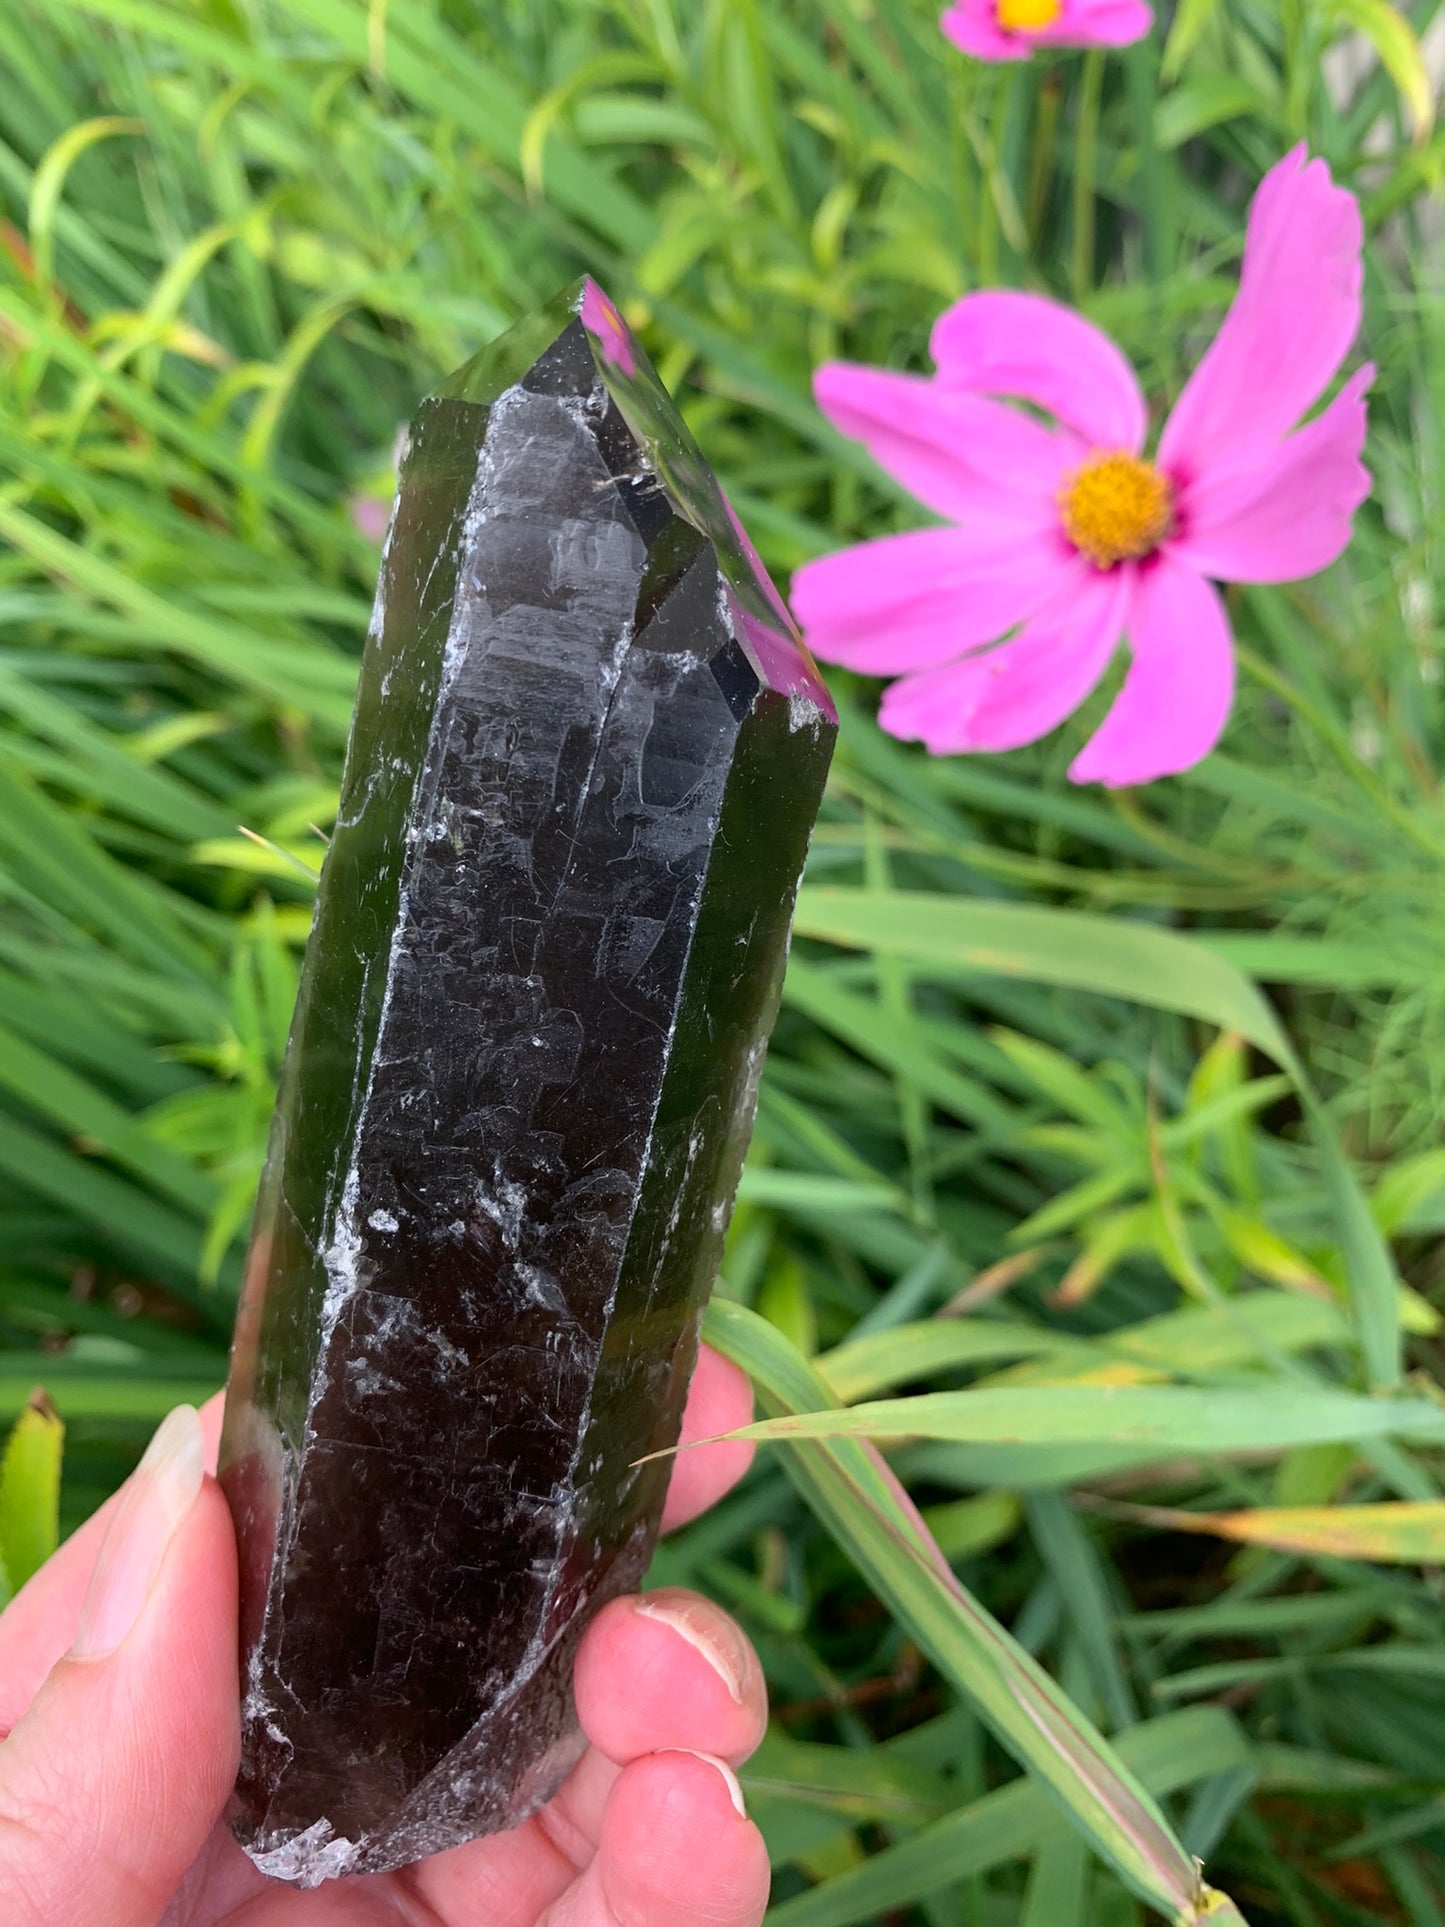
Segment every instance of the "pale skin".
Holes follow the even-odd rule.
[[[98,1554],[118,1507],[115,1499],[78,1531],[0,1616],[0,1909],[8,1927],[353,1927],[757,1927],[766,1908],[769,1874],[763,1839],[743,1813],[734,1772],[761,1740],[767,1715],[761,1669],[741,1629],[718,1607],[695,1595],[669,1589],[611,1602],[591,1625],[578,1655],[574,1697],[589,1749],[554,1800],[521,1828],[464,1846],[394,1874],[348,1879],[305,1892],[260,1877],[219,1819],[234,1779],[238,1749],[235,1550],[228,1508],[209,1474],[183,1503],[134,1618],[109,1652],[73,1655]],[[683,1452],[674,1466],[664,1526],[677,1526],[713,1504],[744,1472],[750,1447],[718,1442]],[[746,1379],[705,1349],[689,1397],[683,1441],[709,1438],[747,1422],[752,1406]],[[220,1422],[219,1398],[200,1413],[212,1468]]]

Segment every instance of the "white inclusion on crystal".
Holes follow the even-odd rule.
[[[508,1247],[515,1247],[520,1235],[527,1199],[524,1186],[497,1173],[493,1181],[493,1189],[490,1193],[483,1185],[477,1185],[476,1200],[481,1211],[498,1226]]]
[[[334,1222],[332,1241],[321,1255],[327,1281],[320,1314],[319,1345],[316,1372],[311,1389],[311,1403],[313,1407],[324,1390],[329,1342],[345,1308],[359,1289],[361,1242],[357,1221],[359,1198],[359,1177],[354,1163],[347,1173]],[[311,1430],[308,1422],[307,1435],[309,1443]]]
[[[261,1721],[272,1739],[289,1748],[289,1739],[280,1729],[275,1718],[275,1707],[263,1684],[263,1661],[261,1645],[259,1641],[250,1651],[246,1674],[246,1689],[243,1699],[243,1711],[247,1719]]]
[[[747,1114],[750,1118],[755,1106],[763,1064],[765,1060],[767,1048],[766,1038],[754,1042],[748,1053],[743,1087],[744,1101],[748,1108]]]
[[[756,1112],[761,1074],[767,1051],[767,1039],[763,1038],[756,1041],[749,1049],[743,1078],[737,1101],[735,1120],[745,1143]],[[732,1190],[723,1208],[724,1223],[735,1192],[737,1180],[736,1174],[732,1182]]]
[[[379,1297],[374,1322],[375,1335],[378,1342],[389,1345],[397,1342],[400,1335],[409,1336],[419,1322],[419,1311],[413,1299],[384,1294]]]
[[[744,636],[739,633],[740,625],[734,605],[733,595],[726,575],[719,569],[716,586],[717,611],[722,628],[747,652]]]
[[[363,1398],[372,1397],[379,1393],[400,1391],[404,1389],[402,1382],[378,1369],[368,1359],[354,1358],[348,1362],[346,1370],[350,1389]]]
[[[682,1171],[674,1187],[673,1196],[664,1234],[664,1248],[665,1250],[678,1226],[688,1183],[704,1141],[704,1135],[700,1130],[689,1133],[687,1152]]]
[[[384,555],[379,572],[372,610],[367,631],[367,641],[373,643],[380,641],[384,631],[387,610],[386,591],[387,577]],[[383,696],[387,695],[389,678],[384,676],[381,691]]]
[[[330,1821],[320,1819],[303,1832],[293,1835],[274,1847],[253,1846],[247,1850],[251,1860],[264,1875],[308,1888],[350,1872],[362,1852],[358,1844],[334,1834]]]
[[[517,1275],[525,1286],[525,1299],[545,1309],[559,1312],[568,1312],[569,1308],[558,1281],[548,1272],[536,1266],[519,1262],[516,1266]]]
[[[377,1209],[370,1214],[367,1221],[370,1228],[382,1233],[392,1233],[398,1230],[399,1226],[398,1221],[393,1214],[383,1209]]]
[[[793,691],[787,696],[789,727],[793,733],[805,730],[814,732],[824,723],[824,712],[818,703],[804,693]]]
[[[397,497],[394,497],[382,545],[375,596],[367,633],[368,640],[379,640],[384,630],[387,608],[386,590],[388,579],[388,566],[396,524]],[[388,693],[389,671],[382,683],[382,696]]]
[[[441,1329],[431,1329],[420,1334],[424,1341],[435,1348],[442,1364],[467,1368],[470,1364],[469,1356],[466,1351],[449,1340]]]

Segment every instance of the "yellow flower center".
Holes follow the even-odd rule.
[[[1062,14],[1062,0],[998,0],[997,19],[999,26],[1006,31],[1026,33],[1045,29],[1053,25]]]
[[[1068,480],[1060,499],[1063,527],[1073,545],[1102,569],[1122,561],[1150,554],[1169,531],[1173,510],[1171,483],[1149,462],[1123,451],[1094,453]]]

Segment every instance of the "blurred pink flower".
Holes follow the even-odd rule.
[[[391,507],[390,499],[372,495],[358,494],[348,498],[347,507],[353,525],[366,539],[379,546],[384,540],[389,522]]]
[[[385,493],[366,491],[352,495],[347,501],[348,513],[353,524],[364,537],[379,546],[384,543],[390,522],[397,481],[397,475],[406,452],[409,438],[408,424],[401,424],[395,434],[389,460],[390,472]]]
[[[590,276],[585,279],[583,298],[579,310],[581,323],[596,339],[605,360],[630,379],[636,375],[636,360],[631,335],[616,305]]]
[[[836,363],[819,369],[814,386],[824,413],[950,526],[881,538],[806,565],[794,580],[794,609],[816,654],[865,673],[898,676],[882,700],[882,727],[935,753],[1006,750],[1032,742],[1060,724],[1096,687],[1125,635],[1132,659],[1118,697],[1069,772],[1074,781],[1133,786],[1192,766],[1214,747],[1230,710],[1234,677],[1232,635],[1212,579],[1274,583],[1314,574],[1341,554],[1370,479],[1360,462],[1371,368],[1358,370],[1319,416],[1296,427],[1337,372],[1360,323],[1361,225],[1357,202],[1299,147],[1266,175],[1250,211],[1239,289],[1221,329],[1184,388],[1151,458],[1144,455],[1147,407],[1131,367],[1108,338],[1073,311],[1031,294],[993,291],[966,296],[937,320],[930,345],[939,372],[931,379]],[[1020,399],[1053,420],[1004,405],[998,397]]]
[[[943,33],[966,53],[985,61],[1027,60],[1036,47],[1083,46],[1125,46],[1146,36],[1152,25],[1152,8],[1141,0],[957,0],[939,20]]]

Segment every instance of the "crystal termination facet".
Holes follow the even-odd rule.
[[[553,1792],[579,1752],[570,1681],[575,1644],[596,1609],[641,1578],[656,1533],[668,1462],[638,1463],[673,1443],[751,1122],[761,1058],[778,999],[792,905],[836,730],[832,704],[741,527],[617,309],[588,281],[484,351],[417,412],[382,565],[333,840],[326,859],[238,1314],[221,1461],[242,1563],[243,1755],[233,1826],[260,1868],[299,1883],[398,1866],[522,1819]]]

